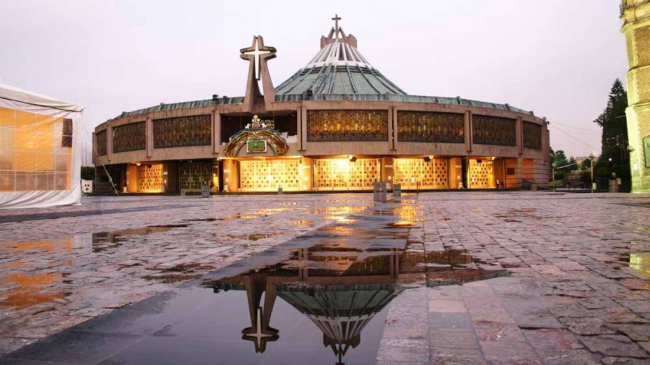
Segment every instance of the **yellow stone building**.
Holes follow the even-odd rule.
[[[629,143],[632,149],[630,157],[632,180],[632,189],[634,193],[650,192],[650,0],[623,0],[621,6],[622,31],[626,37],[628,53],[629,69],[627,76],[628,86],[628,96],[629,106],[627,110],[627,116]]]

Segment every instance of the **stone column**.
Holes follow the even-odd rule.
[[[153,121],[151,118],[147,118],[146,121],[146,152],[147,158],[151,158],[152,156],[152,152],[154,147],[153,128]]]
[[[397,151],[398,147],[398,111],[395,107],[391,107],[389,122],[390,123],[392,124],[392,136],[393,140],[392,147],[391,151]]]
[[[212,132],[213,150],[213,154],[220,154],[221,136],[221,115],[218,111],[213,111],[212,118]]]
[[[304,151],[302,137],[304,133],[303,130],[302,119],[303,121],[302,115],[302,111],[303,107],[298,107],[297,110],[296,114],[297,122],[296,120],[297,126],[297,141],[298,151],[300,152]]]
[[[473,129],[472,122],[472,114],[470,110],[467,110],[465,113],[464,132],[466,152],[471,152],[472,150],[472,145],[473,141],[472,130]]]
[[[308,131],[307,126],[307,110],[305,107],[301,107],[301,129],[302,133],[300,137],[301,139],[301,145],[302,151],[306,151],[307,149],[307,135]]]
[[[516,121],[516,142],[518,156],[523,154],[523,122],[521,117],[518,117]]]
[[[106,130],[107,136],[107,150],[106,159],[109,163],[111,161],[113,152],[113,139],[112,126],[110,125],[109,124]]]

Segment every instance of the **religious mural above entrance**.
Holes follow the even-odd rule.
[[[288,150],[288,146],[285,140],[279,132],[266,125],[265,121],[260,120],[256,114],[251,122],[245,126],[246,128],[234,134],[226,146],[224,152],[227,157],[236,157],[243,146],[247,145],[247,153],[263,153],[267,152],[267,145],[270,146],[275,156],[284,155]]]
[[[113,128],[113,152],[117,153],[120,152],[125,152],[137,150],[142,150],[146,149],[146,125],[144,121],[142,122],[132,123],[119,126]]]
[[[154,148],[186,147],[189,146],[209,146],[211,143],[211,115],[198,115],[196,116],[189,116],[153,120],[154,138]]]
[[[409,142],[427,142],[450,143],[464,143],[464,114],[408,111],[398,111],[398,141]]]
[[[477,115],[472,116],[473,129],[473,143],[478,144],[510,146],[516,146],[516,120],[512,119],[491,116]]]
[[[355,141],[388,141],[388,112],[385,110],[307,110],[307,118],[308,142],[332,142]]]
[[[525,148],[542,149],[542,126],[540,125],[528,122],[523,122],[523,144]]]

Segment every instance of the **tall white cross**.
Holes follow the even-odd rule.
[[[259,46],[259,39],[255,37],[255,46],[254,44],[255,49],[251,51],[245,52],[243,53],[246,55],[253,55],[254,57],[255,77],[258,81],[260,78],[259,72],[260,68],[260,55],[271,53],[273,52],[268,51],[260,51]]]

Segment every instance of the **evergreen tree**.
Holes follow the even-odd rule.
[[[626,117],[625,111],[628,105],[627,100],[627,94],[620,80],[617,79],[611,89],[607,106],[603,112],[594,122],[602,127],[602,152],[598,162],[598,167],[594,173],[602,177],[609,177],[613,171],[621,178],[630,178],[629,155],[627,151],[628,141]]]

